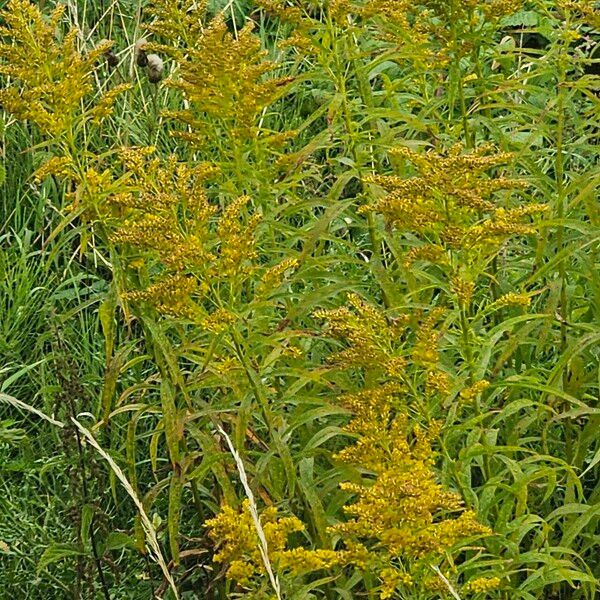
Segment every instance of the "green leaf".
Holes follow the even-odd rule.
[[[67,559],[84,555],[84,552],[74,544],[52,544],[44,551],[38,562],[37,568],[36,570],[38,575],[51,564]]]

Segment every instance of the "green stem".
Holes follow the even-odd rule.
[[[345,70],[348,61],[342,60],[337,49],[336,30],[329,16],[327,22],[330,35],[334,46],[335,83],[341,98],[342,117],[347,136],[350,153],[354,162],[354,166],[362,191],[370,196],[369,188],[365,184],[365,173],[358,148],[359,144],[355,131],[355,124],[352,118],[352,113],[348,99],[348,93]],[[382,265],[383,261],[381,242],[377,233],[374,215],[370,211],[367,215],[367,226],[373,259],[377,264]],[[370,98],[370,87],[363,82],[355,60],[349,60],[354,67],[359,83],[360,96],[364,105],[369,107],[371,103]],[[386,291],[382,288],[382,299],[387,309],[391,306],[391,302]],[[365,91],[368,86],[369,94]]]

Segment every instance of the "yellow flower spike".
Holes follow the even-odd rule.
[[[425,388],[428,393],[436,392],[444,396],[449,394],[451,387],[451,383],[450,378],[447,373],[439,370],[432,370],[427,372],[427,375]]]
[[[320,310],[315,312],[315,317],[327,320],[330,334],[334,337],[348,341],[348,348],[334,354],[330,359],[335,364],[342,366],[356,366],[367,368],[378,366],[388,369],[401,368],[401,359],[393,356],[391,350],[391,344],[400,337],[404,329],[404,322],[401,318],[394,322],[390,322],[383,312],[365,302],[354,293],[348,296],[348,306],[332,310]]]
[[[510,306],[514,306],[527,307],[531,304],[531,299],[530,295],[511,292],[506,294],[505,294],[492,303],[492,308],[500,308]]]
[[[245,499],[239,512],[226,505],[222,507],[220,513],[213,518],[204,522],[209,531],[208,536],[219,546],[219,551],[212,557],[215,562],[228,564],[227,577],[235,580],[244,586],[248,585],[254,574],[264,574],[264,565],[259,549],[259,537],[251,515],[249,502]],[[302,556],[302,550],[286,550],[287,539],[292,533],[305,530],[302,522],[294,516],[284,517],[279,516],[276,507],[267,507],[260,517],[261,523],[269,551],[269,560],[283,568],[300,567],[293,560]]]
[[[297,259],[291,258],[287,258],[272,267],[265,272],[261,278],[261,290],[266,291],[272,291],[278,288],[282,283],[287,272],[295,270],[299,263]]]
[[[193,166],[179,161],[173,155],[164,160],[156,158],[152,147],[140,148],[123,148],[118,153],[123,165],[124,183],[117,192],[109,196],[108,203],[114,207],[115,226],[110,237],[112,243],[126,245],[138,251],[135,261],[142,254],[151,272],[159,265],[162,270],[145,290],[131,291],[126,297],[133,302],[145,302],[168,315],[190,319],[214,333],[225,331],[237,318],[234,313],[224,307],[209,314],[200,301],[209,293],[212,287],[225,280],[241,280],[256,270],[255,230],[261,218],[258,213],[248,215],[249,198],[245,196],[236,199],[222,210],[209,202],[205,182],[216,175],[218,168],[203,162]]]
[[[33,178],[36,183],[40,183],[49,176],[64,177],[76,177],[73,162],[71,158],[66,156],[54,156],[48,160],[33,173]]]
[[[498,577],[481,577],[469,581],[464,587],[464,591],[477,594],[480,593],[485,593],[497,589],[501,586],[501,579]]]
[[[104,93],[97,104],[90,110],[90,117],[95,124],[99,124],[108,117],[112,115],[113,113],[115,101],[117,100],[118,96],[133,88],[132,84],[120,84]]]
[[[96,62],[112,45],[106,40],[85,54],[78,47],[78,31],[72,28],[62,40],[57,37],[56,30],[65,8],[60,4],[48,19],[44,18],[39,8],[27,0],[10,0],[1,13],[0,42],[0,74],[11,77],[10,85],[0,91],[0,102],[5,110],[19,119],[33,122],[43,134],[56,137],[73,127],[77,119],[83,117],[88,109],[84,104],[82,113],[82,103],[93,90],[92,76]],[[123,85],[108,93],[96,108],[97,117],[107,116],[116,96],[124,90]],[[96,117],[91,108],[90,118]]]
[[[368,182],[383,189],[384,194],[371,205],[361,207],[360,212],[374,211],[382,214],[389,226],[399,232],[409,234],[419,242],[405,254],[405,264],[409,266],[418,259],[445,267],[472,262],[482,256],[491,256],[498,252],[503,243],[512,236],[532,234],[536,229],[530,220],[545,210],[545,205],[533,204],[507,208],[497,206],[493,196],[498,192],[524,189],[528,184],[524,181],[486,173],[491,169],[497,169],[511,160],[511,153],[497,152],[488,144],[466,153],[458,144],[444,152],[418,152],[406,147],[392,149],[389,154],[397,160],[407,161],[416,172],[413,177],[401,177],[394,175],[376,175],[368,178]],[[452,283],[453,291],[464,307],[469,304],[473,293],[473,284],[455,275]]]
[[[413,578],[408,573],[404,573],[394,568],[385,568],[379,574],[379,576],[382,581],[380,596],[381,600],[387,600],[394,597],[396,589],[401,585],[409,587],[413,584]]]
[[[476,382],[472,385],[460,391],[460,396],[461,400],[468,403],[472,402],[484,391],[490,386],[490,382],[486,380],[481,380]]]
[[[471,302],[475,288],[474,282],[465,279],[458,275],[456,275],[452,278],[451,283],[452,290],[462,307],[468,307]]]
[[[252,32],[253,24],[249,23],[234,35],[229,31],[223,15],[219,13],[206,24],[206,3],[187,0],[182,5],[160,0],[148,11],[155,18],[147,28],[165,39],[182,39],[184,44],[181,48],[157,44],[151,45],[159,51],[172,56],[178,65],[177,76],[166,80],[165,85],[181,92],[190,108],[164,112],[165,116],[175,119],[188,126],[185,131],[174,132],[175,135],[197,146],[203,145],[206,141],[205,135],[206,123],[201,114],[221,122],[226,122],[235,138],[252,138],[257,132],[257,119],[262,110],[278,98],[292,78],[270,78],[264,77],[278,68],[276,64],[267,60],[259,38]]]

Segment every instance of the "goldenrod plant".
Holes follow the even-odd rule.
[[[598,101],[600,4],[594,0],[277,0],[106,2],[9,0],[0,5],[0,244],[0,574],[0,598],[186,598],[460,600],[595,600],[599,592],[598,538],[600,443],[598,435],[600,335]]]

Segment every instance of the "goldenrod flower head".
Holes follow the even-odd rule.
[[[265,293],[271,293],[277,290],[282,284],[286,275],[294,271],[298,265],[298,260],[294,258],[286,258],[267,270],[262,276],[259,290]]]
[[[81,110],[82,102],[93,90],[92,74],[96,61],[111,47],[111,42],[105,40],[95,48],[85,54],[78,47],[78,31],[72,28],[61,40],[55,32],[64,10],[64,5],[59,4],[48,19],[44,18],[39,8],[28,0],[10,0],[1,13],[0,42],[0,74],[11,77],[11,84],[0,91],[0,104],[18,119],[33,122],[44,134],[58,136],[71,127]],[[112,96],[122,92],[125,88],[119,88]],[[105,103],[104,110],[109,109]]]
[[[248,585],[254,574],[264,574],[264,564],[260,551],[259,537],[250,510],[249,500],[244,500],[241,512],[226,505],[221,508],[221,512],[212,519],[207,520],[205,524],[209,531],[209,536],[219,547],[213,558],[214,562],[228,564],[227,577],[237,581],[242,585]],[[287,540],[290,534],[304,530],[304,525],[295,516],[279,517],[276,507],[268,507],[263,513],[260,518],[269,553],[269,559],[277,564],[281,556],[282,566],[289,567],[293,558],[299,556],[299,552],[286,553]]]
[[[391,370],[397,369],[400,365],[392,350],[394,341],[398,339],[403,330],[403,320],[391,321],[377,308],[365,302],[356,293],[348,296],[348,306],[332,310],[320,310],[315,312],[315,316],[327,320],[330,334],[334,337],[348,342],[348,348],[332,355],[331,361],[342,366],[358,366],[366,368],[377,366],[386,368],[387,360],[393,360],[393,364],[388,365]]]
[[[180,162],[173,156],[164,161],[154,158],[152,148],[127,148],[120,152],[124,170],[123,183],[118,192],[109,196],[109,203],[115,207],[118,217],[112,219],[111,224],[116,225],[111,236],[113,243],[126,245],[134,253],[133,261],[142,255],[151,272],[157,273],[156,289],[151,287],[148,293],[137,291],[127,297],[133,301],[144,301],[154,305],[165,313],[192,318],[212,331],[223,330],[236,318],[225,309],[209,315],[198,303],[211,287],[225,280],[245,277],[256,270],[255,230],[261,218],[259,213],[248,214],[249,197],[238,197],[221,210],[209,201],[205,188],[206,180],[214,176],[217,171],[213,166],[203,163],[193,166]],[[168,284],[168,295],[162,289]]]
[[[175,2],[171,0],[154,0],[147,10],[148,15],[153,19],[145,28],[170,43],[160,48],[176,54],[178,41],[182,43],[187,47],[193,47],[202,35],[207,5],[207,0],[179,0]]]
[[[489,533],[488,529],[478,523],[474,515],[468,511],[462,512],[457,518],[441,517],[442,512],[461,512],[463,502],[457,494],[444,490],[437,481],[433,468],[433,452],[431,446],[431,435],[417,427],[410,427],[405,413],[397,411],[392,394],[378,389],[361,392],[351,397],[354,416],[346,430],[357,437],[357,441],[336,455],[339,460],[360,466],[375,475],[375,479],[365,478],[364,483],[343,483],[341,488],[354,494],[354,501],[345,507],[350,519],[331,528],[345,539],[351,539],[385,548],[391,556],[419,560],[427,556],[444,553],[462,538]],[[348,405],[348,396],[342,401]]]
[[[475,288],[474,282],[465,279],[459,275],[455,275],[451,281],[452,290],[458,300],[460,306],[465,307],[469,307]]]
[[[379,574],[379,576],[382,581],[380,596],[380,600],[387,600],[394,597],[396,589],[401,585],[408,587],[412,586],[413,582],[412,576],[395,568],[389,567],[382,570]]]
[[[182,49],[161,45],[155,47],[173,56],[178,65],[177,78],[167,80],[166,85],[180,91],[189,104],[189,108],[166,112],[166,116],[178,119],[192,130],[177,132],[178,136],[196,145],[202,145],[205,141],[204,135],[205,123],[201,115],[206,115],[220,122],[225,122],[237,137],[252,137],[256,132],[256,120],[262,110],[280,96],[290,79],[265,77],[276,68],[275,64],[265,59],[266,53],[262,50],[260,40],[252,31],[252,23],[248,24],[234,35],[229,30],[222,14],[218,14],[206,26],[201,26],[203,6],[177,7],[162,0],[151,11],[156,17],[150,29],[169,39],[182,39],[185,45]],[[190,19],[195,20],[195,25],[190,24],[190,29],[184,33],[179,30]]]
[[[438,347],[440,338],[443,332],[439,327],[439,321],[445,312],[443,308],[438,307],[431,310],[421,321],[417,330],[416,335],[417,339],[412,352],[412,359],[414,363],[423,367],[429,370],[435,369],[439,358],[439,352]]]
[[[42,164],[33,174],[34,180],[39,183],[49,176],[64,177],[76,177],[72,158],[65,156],[54,156]]]
[[[124,293],[124,299],[133,302],[145,302],[154,306],[162,313],[194,320],[198,313],[198,309],[190,298],[198,288],[198,283],[194,278],[179,274],[164,277],[143,290]]]
[[[408,251],[405,261],[409,264],[416,260],[427,260],[442,266],[449,266],[452,251],[465,253],[461,264],[469,264],[472,254],[482,252],[494,254],[510,236],[532,233],[535,229],[526,219],[543,211],[545,206],[537,204],[519,206],[512,208],[497,207],[492,197],[501,190],[521,189],[527,185],[524,181],[500,176],[487,176],[485,172],[511,161],[511,154],[492,152],[493,148],[486,146],[464,153],[458,144],[444,153],[428,152],[423,154],[405,147],[394,149],[389,153],[395,158],[409,161],[416,171],[415,176],[406,178],[392,175],[371,176],[367,181],[383,189],[385,194],[372,205],[361,208],[361,212],[372,210],[382,213],[389,225],[398,231],[410,233],[420,241],[419,245]],[[455,275],[452,285],[455,293],[464,305],[469,304],[473,291],[472,283]]]
[[[492,308],[500,308],[509,306],[513,306],[528,307],[531,302],[531,297],[526,294],[511,292],[505,294],[492,303]]]
[[[461,390],[460,395],[461,400],[468,403],[472,402],[486,390],[489,386],[490,382],[486,380],[481,380],[476,382],[470,386]]]
[[[501,579],[498,577],[481,577],[469,581],[464,587],[465,591],[473,593],[485,593],[497,589],[501,586]]]
[[[114,106],[115,102],[119,96],[133,87],[131,84],[120,84],[103,93],[96,105],[90,110],[90,117],[95,124],[99,124],[104,120],[113,114]]]
[[[440,245],[429,243],[411,249],[406,253],[404,265],[409,268],[415,261],[423,261],[444,266],[450,265],[450,259],[448,255],[447,249]]]
[[[451,387],[451,380],[448,374],[440,370],[434,369],[427,372],[425,387],[425,391],[430,395],[433,393],[437,393],[443,396],[445,396],[449,394]]]

